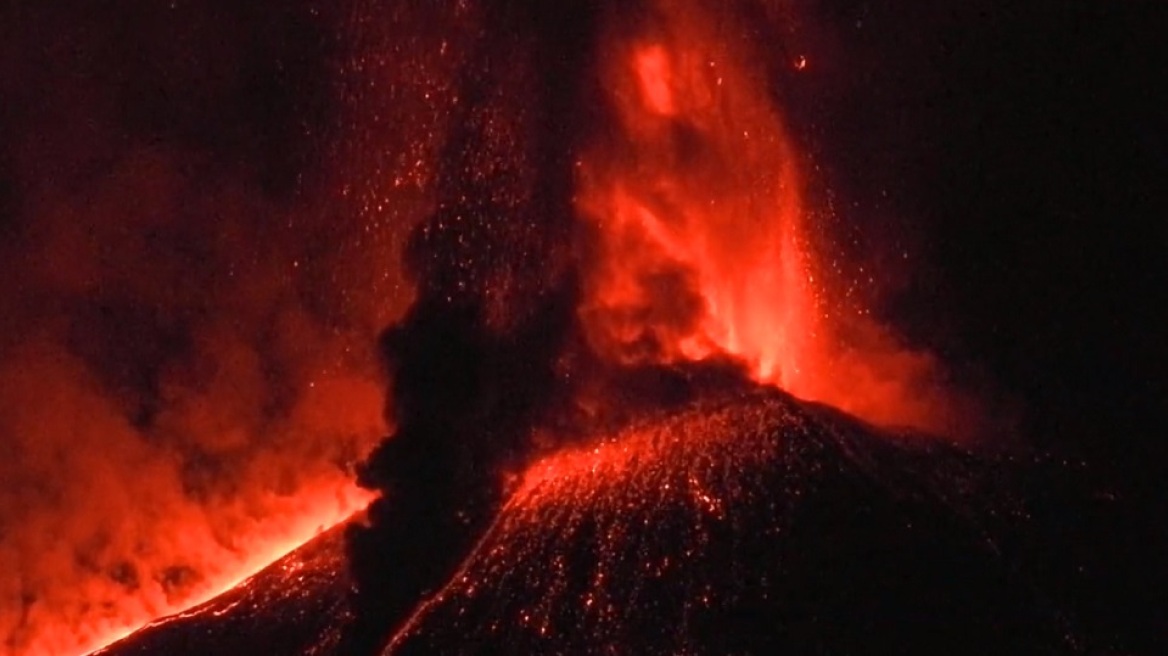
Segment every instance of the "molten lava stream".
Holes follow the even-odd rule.
[[[107,646],[142,628],[182,618],[191,610],[228,591],[248,584],[253,575],[307,542],[318,534],[351,518],[368,504],[373,495],[346,478],[339,476],[297,496],[293,508],[287,509],[285,513],[267,517],[257,523],[249,533],[235,536],[236,550],[219,555],[224,558],[235,557],[212,572],[208,572],[206,582],[186,595],[153,608],[142,607],[114,608],[106,623],[98,626],[69,626],[63,623],[52,636],[45,636],[21,654],[28,656],[59,656],[70,653],[81,654],[97,649],[99,654]]]

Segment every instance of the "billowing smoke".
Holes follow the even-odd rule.
[[[0,653],[71,654],[204,597],[361,506],[367,495],[353,485],[352,468],[383,433],[384,377],[375,354],[375,335],[409,302],[396,273],[397,214],[373,217],[333,185],[345,172],[324,134],[346,114],[332,85],[335,18],[309,3],[174,3],[8,5],[0,18],[0,256],[4,277],[0,290]]]
[[[417,299],[401,323],[385,332],[382,346],[393,379],[390,406],[397,432],[365,464],[361,481],[385,493],[371,511],[371,526],[351,534],[353,566],[360,585],[357,603],[360,619],[347,650],[358,654],[385,639],[387,631],[429,586],[437,586],[487,519],[499,496],[499,469],[523,460],[531,428],[559,389],[557,359],[571,336],[577,297],[570,257],[572,230],[572,146],[590,108],[580,101],[590,54],[593,17],[586,4],[524,1],[449,8],[469,29],[462,44],[465,59],[457,74],[450,121],[434,182],[437,202],[431,215],[414,231],[405,253],[406,267],[416,285]]]

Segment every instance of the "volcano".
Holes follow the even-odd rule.
[[[1042,542],[1034,497],[1024,494],[1024,467],[1006,457],[990,458],[908,434],[882,431],[825,406],[805,403],[771,387],[718,385],[667,409],[648,414],[619,432],[540,459],[517,476],[498,514],[445,584],[420,596],[383,654],[480,653],[822,653],[1079,653],[1085,649],[1071,607],[1051,596],[1048,576],[1083,577],[1072,546]],[[335,528],[213,602],[144,629],[99,653],[109,656],[222,653],[341,654],[339,637],[352,622],[341,532]]]
[[[152,279],[152,267],[172,272],[121,310],[101,306],[97,328],[56,327],[54,302],[35,314],[85,367],[30,346],[1,384],[0,420],[29,435],[49,418],[58,437],[111,407],[76,461],[83,484],[61,504],[46,484],[68,476],[23,474],[16,485],[93,534],[10,578],[3,610],[10,648],[54,652],[62,625],[94,644],[89,627],[124,605],[146,618],[178,610],[184,587],[222,590],[234,571],[202,553],[187,514],[141,506],[144,522],[123,536],[117,503],[88,509],[81,501],[173,499],[232,519],[205,525],[218,553],[231,560],[251,552],[251,519],[284,525],[283,515],[243,499],[338,496],[345,502],[329,521],[363,510],[205,603],[155,621],[98,652],[101,656],[231,654],[367,656],[458,653],[578,654],[1143,654],[1164,644],[1160,537],[1131,515],[1146,511],[1072,458],[1037,455],[1012,439],[1013,417],[977,392],[979,373],[943,333],[953,317],[910,294],[898,309],[899,287],[921,283],[904,271],[920,252],[882,214],[898,207],[857,203],[835,178],[868,178],[883,198],[897,176],[847,157],[869,98],[871,65],[846,75],[814,23],[862,27],[870,11],[783,0],[449,0],[430,3],[357,0],[323,18],[314,3],[304,11],[323,30],[319,92],[331,97],[318,137],[334,162],[310,177],[312,156],[298,157],[281,202],[245,204],[228,215],[258,216],[253,231],[218,230],[213,249],[185,248],[201,211],[157,244],[151,222],[118,227],[106,239],[146,234],[137,257],[159,261],[132,276],[110,278],[109,289]],[[194,298],[139,372],[111,370],[141,340],[123,324],[149,324],[178,281],[196,288],[210,278],[223,292]],[[99,467],[123,452],[105,447],[116,430],[147,446],[175,442],[140,492],[132,485],[142,460],[124,456],[128,470]],[[27,242],[85,250],[92,245],[66,214]],[[21,529],[20,555],[29,561],[60,535],[58,524],[4,521]],[[78,301],[97,284],[86,268],[61,277],[46,264],[44,285]],[[58,411],[56,396],[24,373],[44,370],[46,380],[81,380],[76,412]],[[1083,372],[1045,372],[1049,362],[1019,349],[1050,395]],[[77,576],[114,591],[109,602],[87,590],[44,600]],[[324,242],[336,217],[353,220],[351,249]],[[264,250],[275,223],[287,224],[287,248]],[[153,159],[130,171],[154,189]],[[186,204],[175,200],[147,214],[168,217]],[[170,261],[188,249],[195,276]],[[1115,396],[1148,397],[1138,387],[1116,386]],[[905,124],[898,97],[881,105]],[[89,387],[119,392],[93,404]],[[994,319],[984,331],[1007,342]]]

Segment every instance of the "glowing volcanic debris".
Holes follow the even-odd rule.
[[[895,646],[897,653],[1075,653],[1076,636],[1065,616],[1017,570],[1008,546],[1031,519],[1006,462],[974,456],[960,449],[879,432],[829,408],[804,403],[772,388],[741,386],[706,392],[680,407],[646,413],[631,426],[589,444],[555,453],[525,469],[495,521],[442,589],[420,604],[384,654],[530,653],[541,654],[872,653],[873,645]],[[340,654],[341,636],[353,619],[342,542],[336,533],[319,538],[211,603],[155,625],[104,652],[110,656],[219,653]],[[1069,561],[1061,543],[1040,557],[1064,568]]]
[[[872,640],[895,639],[907,653],[925,653],[936,644],[1032,647],[1058,644],[1057,629],[1006,588],[995,542],[985,537],[983,503],[1009,515],[1012,504],[968,499],[971,475],[961,452],[933,453],[922,467],[923,450],[901,446],[832,411],[806,406],[781,393],[757,388],[743,393],[712,395],[676,413],[655,416],[593,446],[559,453],[532,466],[492,527],[445,588],[422,604],[384,653],[770,653],[775,648],[818,653],[852,653]],[[977,581],[953,586],[953,567]]]

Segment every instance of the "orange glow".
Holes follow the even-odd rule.
[[[817,327],[817,302],[803,241],[803,215],[795,155],[777,113],[762,95],[761,79],[735,61],[734,53],[702,32],[697,22],[677,17],[673,44],[631,44],[617,50],[630,54],[640,94],[624,93],[630,83],[628,66],[618,59],[610,68],[609,78],[624,139],[611,149],[598,149],[582,160],[580,210],[599,230],[601,262],[595,269],[585,314],[595,342],[624,361],[648,358],[658,360],[701,359],[722,351],[744,359],[758,379],[799,391],[810,369],[806,361]]]
[[[0,546],[0,560],[13,566],[0,581],[0,643],[11,656],[67,656],[84,653],[124,635],[156,617],[175,613],[220,593],[310,537],[365,506],[371,495],[358,488],[340,463],[355,458],[385,430],[378,414],[381,393],[378,383],[315,370],[288,413],[257,428],[238,418],[259,405],[251,400],[257,386],[244,357],[216,359],[223,382],[178,397],[158,423],[158,433],[133,425],[80,363],[47,344],[18,350],[0,369],[0,425],[14,437],[23,466],[4,497],[5,521],[18,522],[22,530],[5,534]],[[173,446],[177,434],[235,457],[223,460],[225,473],[216,481],[192,480],[193,471]],[[36,485],[48,492],[35,496],[25,491]],[[243,453],[241,441],[254,446]]]
[[[22,469],[4,469],[9,487],[0,495],[6,527],[18,522],[21,530],[6,533],[0,545],[0,561],[12,566],[0,579],[0,643],[11,656],[66,656],[88,652],[160,616],[171,614],[214,596],[315,534],[365,506],[371,495],[357,487],[342,463],[355,459],[385,431],[379,414],[381,393],[378,382],[315,369],[287,412],[262,424],[245,422],[260,404],[253,399],[263,388],[249,369],[252,360],[229,349],[230,357],[209,358],[223,378],[194,392],[184,387],[151,432],[133,424],[80,363],[47,343],[18,350],[0,368],[0,427],[13,437]],[[228,454],[217,461],[223,471],[196,471],[174,446],[178,436],[190,439],[209,452]],[[227,349],[228,341],[220,338],[217,349]]]
[[[636,68],[645,105],[648,109],[657,114],[665,116],[672,116],[676,111],[673,100],[672,79],[668,54],[661,46],[652,46],[641,50],[636,54]]]
[[[769,91],[768,73],[740,40],[726,38],[723,28],[694,3],[662,0],[657,3],[662,19],[650,36],[612,36],[606,44],[602,71],[612,110],[613,131],[583,152],[578,162],[577,208],[592,232],[582,316],[588,338],[597,351],[621,363],[674,362],[728,354],[744,362],[757,381],[775,384],[803,398],[826,402],[875,422],[946,431],[949,427],[942,393],[927,383],[935,364],[928,356],[903,350],[889,333],[858,312],[845,313],[816,262],[813,241],[819,235],[804,200],[800,156]]]
[[[86,653],[121,639],[159,617],[168,616],[198,605],[240,584],[246,579],[323,531],[347,519],[366,506],[373,496],[342,476],[334,480],[321,481],[318,488],[279,502],[284,508],[258,520],[254,525],[234,536],[233,544],[227,546],[210,541],[196,529],[185,535],[167,536],[180,541],[189,541],[183,547],[185,556],[202,562],[204,580],[181,594],[171,595],[160,587],[142,590],[137,596],[117,598],[100,616],[89,615],[71,624],[63,622],[39,635],[19,652],[28,656],[57,656]]]
[[[721,506],[708,491],[711,487],[728,489],[734,486],[725,482],[701,481],[693,462],[706,466],[720,458],[726,459],[718,475],[725,475],[730,469],[740,474],[779,458],[777,451],[784,447],[780,434],[799,434],[823,429],[813,425],[815,420],[788,396],[761,386],[735,393],[709,395],[682,411],[663,416],[650,415],[614,434],[604,436],[587,446],[563,448],[535,461],[522,472],[507,503],[508,507],[534,507],[570,503],[601,494],[606,487],[628,490],[632,479],[668,469],[686,473],[683,482],[699,505],[707,509]],[[630,496],[650,497],[662,491],[631,490]],[[670,482],[661,486],[668,490]]]

